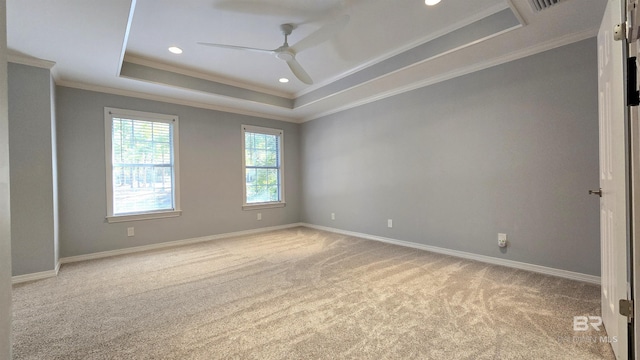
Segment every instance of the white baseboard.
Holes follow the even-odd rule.
[[[44,279],[57,276],[61,264],[97,259],[146,251],[186,245],[232,237],[256,234],[301,226],[371,240],[403,246],[432,252],[462,258],[529,271],[600,285],[600,277],[591,275],[526,263],[470,253],[411,242],[333,228],[305,223],[294,223],[290,224],[221,234],[180,240],[134,247],[101,252],[61,258],[53,270],[29,274],[13,276],[12,283],[16,284],[31,281]]]
[[[248,235],[301,226],[301,223],[292,223],[292,224],[254,229],[229,233],[187,239],[147,245],[94,253],[68,257],[60,258],[54,269],[46,271],[21,275],[12,276],[12,284],[17,284],[32,281],[44,279],[57,276],[61,265],[68,263],[90,260],[120,255],[179,246],[214,240],[232,237]]]
[[[408,247],[461,258],[467,259],[524,270],[574,280],[600,285],[601,281],[600,277],[586,274],[526,263],[470,253],[405,241],[350,231],[310,224],[303,223],[300,225],[310,228],[366,239]]]
[[[53,270],[44,271],[40,272],[21,275],[12,276],[12,284],[17,284],[31,281],[40,280],[53,277],[56,277],[59,271],[61,264],[59,260]]]
[[[59,263],[64,264],[76,262],[103,258],[140,252],[165,248],[182,246],[197,243],[221,239],[225,238],[249,235],[290,228],[294,227],[303,226],[301,223],[294,223],[284,225],[234,232],[207,236],[160,243],[121,249],[74,256],[61,258]]]

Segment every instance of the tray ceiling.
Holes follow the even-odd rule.
[[[313,119],[327,114],[566,44],[595,36],[607,1],[566,0],[543,11],[535,10],[528,0],[444,0],[436,6],[426,6],[422,0],[261,0],[137,0],[89,1],[7,0],[8,44],[12,52],[11,61],[37,63],[33,58],[55,62],[52,71],[58,84],[297,122]],[[326,42],[301,52],[295,56],[314,81],[314,85],[307,85],[296,79],[283,61],[270,54],[202,46],[197,42],[210,42],[275,50],[284,41],[279,26],[286,23],[295,27],[287,42],[292,45],[344,14],[351,18],[346,26]],[[184,52],[176,56],[168,51],[169,46],[179,46]],[[291,79],[285,84],[277,82],[282,76]]]

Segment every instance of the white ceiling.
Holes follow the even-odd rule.
[[[52,71],[58,84],[291,121],[303,121],[549,49],[595,36],[606,4],[606,0],[567,0],[544,11],[534,12],[527,0],[445,0],[433,7],[426,6],[422,0],[182,0],[7,0],[8,46],[14,52],[9,61],[48,65],[33,58],[55,62]],[[315,82],[311,85],[303,84],[292,75],[284,62],[269,54],[201,46],[196,42],[210,42],[274,50],[284,43],[279,24],[290,23],[296,26],[288,41],[291,45],[344,14],[351,16],[348,25],[329,41],[299,53],[296,57]],[[173,45],[181,47],[185,53],[178,55],[169,54],[167,48]],[[284,76],[292,80],[286,84],[280,84],[277,79]]]

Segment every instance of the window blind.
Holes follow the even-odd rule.
[[[173,128],[171,123],[112,117],[112,145],[113,211],[114,215],[169,210],[175,209],[174,199],[173,154]]]

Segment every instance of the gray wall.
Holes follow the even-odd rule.
[[[11,320],[12,316],[11,307],[11,243],[10,220],[10,179],[9,175],[10,161],[9,156],[7,96],[7,67],[6,58],[7,54],[6,35],[6,0],[0,0],[0,359],[11,359]]]
[[[299,128],[296,124],[108,94],[63,87],[58,87],[56,91],[58,128],[58,151],[61,257],[66,257],[163,242],[293,223],[299,221]],[[180,123],[180,171],[182,216],[174,218],[106,224],[104,108],[105,106],[135,110],[178,115]],[[242,211],[241,124],[271,127],[284,130],[284,146],[286,207],[246,211]],[[135,237],[127,237],[127,227],[135,227]],[[262,213],[262,221],[256,221],[256,212]]]
[[[329,116],[303,124],[301,131],[302,191],[302,218],[304,222],[462,251],[595,275],[600,274],[599,223],[599,198],[587,195],[587,189],[598,188],[598,133],[596,40],[590,39]],[[498,232],[507,233],[511,245],[502,253],[497,246]],[[394,228],[387,228],[387,219],[394,219]],[[330,212],[336,212],[336,221],[330,220]]]
[[[18,64],[8,63],[10,161],[11,165],[11,215],[13,270],[13,275],[19,275],[53,270],[56,265],[56,213],[55,168],[56,164],[54,144],[55,116],[52,112],[52,103],[53,99],[50,70]]]
[[[259,118],[64,87],[55,87],[56,115],[50,125],[57,128],[57,139],[49,139],[49,145],[57,143],[58,170],[55,174],[55,151],[51,151],[49,184],[44,184],[52,211],[41,218],[51,219],[52,235],[44,248],[52,254],[27,258],[14,254],[14,262],[25,268],[36,268],[41,258],[56,259],[55,198],[48,195],[55,190],[58,177],[60,256],[65,257],[292,223],[299,221],[589,274],[599,275],[598,200],[585,194],[587,189],[598,187],[598,141],[595,39],[591,39],[299,125]],[[104,106],[179,115],[180,121],[181,200],[183,215],[176,218],[109,224],[105,222]],[[285,130],[286,208],[242,211],[241,123],[278,128]],[[21,76],[34,76],[39,88],[51,89],[47,75],[31,69]],[[505,253],[497,249],[497,232],[508,233],[510,245]],[[41,147],[40,139],[22,143],[18,137],[17,148]],[[126,227],[135,226],[135,237],[126,237]],[[387,219],[394,219],[394,228],[386,228]],[[256,221],[256,212],[262,212],[263,221]],[[336,221],[330,220],[330,212],[336,213]]]

